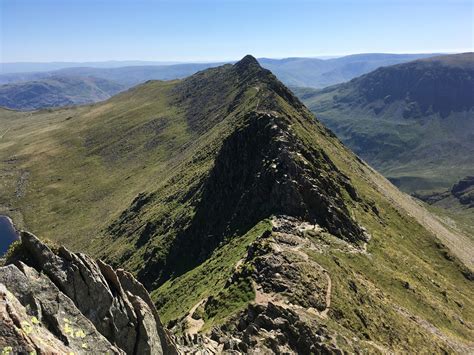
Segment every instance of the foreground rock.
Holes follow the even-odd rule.
[[[4,352],[20,353],[24,352],[51,353],[79,353],[152,354],[172,354],[176,352],[160,322],[157,312],[146,290],[132,275],[122,270],[114,270],[107,264],[94,260],[83,254],[73,253],[62,247],[54,252],[33,235],[26,232],[21,232],[21,243],[8,258],[5,266],[0,268],[0,343]]]

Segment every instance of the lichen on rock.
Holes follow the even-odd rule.
[[[21,232],[21,247],[0,269],[0,297],[2,301],[0,311],[1,322],[0,329],[0,343],[12,348],[12,352],[67,353],[84,353],[90,351],[102,353],[110,352],[118,354],[171,354],[176,352],[160,322],[158,315],[149,295],[140,283],[134,279],[132,275],[122,270],[115,271],[108,265],[99,260],[95,261],[84,254],[73,253],[62,246],[55,252],[29,232]]]

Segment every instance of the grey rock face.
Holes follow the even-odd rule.
[[[48,337],[54,340],[61,352],[71,349],[84,352],[89,349],[93,351],[134,354],[171,354],[176,352],[160,322],[157,312],[146,290],[132,275],[122,270],[115,271],[108,265],[100,261],[95,261],[84,254],[73,253],[62,247],[55,253],[31,233],[21,232],[21,250],[25,263],[18,260],[13,264],[0,268],[0,284],[4,285],[0,297],[6,298],[26,321],[33,318],[40,328],[49,331]],[[9,333],[11,326],[2,324],[3,328],[0,334],[0,343],[16,345],[15,351],[26,351],[32,347],[43,351],[43,344],[36,338],[30,338],[25,344],[13,341],[14,337],[3,335]],[[9,312],[1,315],[6,319],[13,316]]]
[[[236,320],[236,330],[230,335],[226,328],[214,328],[210,337],[224,343],[224,349],[229,353],[268,354],[272,353],[281,354],[342,354],[335,341],[335,334],[331,334],[324,326],[312,321],[302,319],[296,312],[269,302],[267,305],[250,305]]]
[[[48,353],[61,353],[95,351],[104,353],[108,351],[117,354],[125,353],[108,341],[77,308],[71,300],[59,290],[49,278],[23,263],[20,262],[16,265],[9,265],[0,269],[0,316],[2,320],[0,327],[0,343],[15,353],[34,351]]]

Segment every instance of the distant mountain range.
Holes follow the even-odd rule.
[[[169,80],[187,77],[201,70],[220,65],[221,63],[200,63],[196,64],[157,65],[137,66],[128,66],[112,68],[80,67],[74,67],[61,69],[52,71],[6,74],[0,75],[0,84],[13,83],[23,81],[27,81],[48,78],[52,76],[57,77],[59,76],[64,77],[72,76],[77,77],[91,76],[114,81],[122,85],[130,87],[149,80]]]
[[[51,77],[43,79],[4,85],[0,86],[0,106],[6,107],[12,109],[27,110],[31,110],[49,107],[54,107],[85,104],[105,100],[125,89],[124,85],[102,78],[70,76],[51,76]]]
[[[441,205],[446,204],[447,201],[452,204],[454,201],[461,205],[465,205],[469,208],[474,208],[474,176],[468,176],[453,185],[453,187],[447,190],[439,192],[435,192],[430,194],[414,194],[414,196],[432,205],[437,204]]]
[[[343,84],[337,85],[321,90],[295,88],[295,92],[326,125],[330,128],[353,150],[404,190],[409,191],[447,188],[461,178],[474,173],[474,53],[460,54],[434,57],[388,67],[381,68]]]
[[[161,65],[166,65],[177,64],[180,62],[152,61],[129,60],[127,61],[116,61],[112,60],[110,61],[80,62],[20,62],[0,63],[0,74],[24,73],[27,72],[41,72],[57,70],[66,68],[79,67],[110,68],[129,66]]]
[[[76,80],[92,77],[109,81],[108,85],[123,89],[128,88],[148,80],[167,80],[180,79],[191,75],[199,71],[225,63],[195,63],[164,65],[136,65],[149,62],[104,62],[102,63],[30,63],[36,68],[61,68],[53,71],[45,71],[14,73],[0,75],[0,84],[23,83],[15,86],[0,87],[0,105],[14,109],[33,109],[47,107],[54,107],[100,101],[108,98],[110,93],[106,91],[106,95],[97,95],[98,90],[93,90],[82,85],[83,89],[79,94],[80,86]],[[271,59],[263,58],[259,60],[261,65],[275,73],[279,79],[289,86],[298,86],[319,88],[346,81],[380,67],[434,55],[432,54],[360,54],[331,59],[301,58]],[[29,68],[26,63],[17,63],[25,65],[8,69]],[[59,86],[50,80],[61,82]],[[121,64],[135,64],[117,67]],[[64,68],[67,64],[72,67]],[[111,67],[104,68],[107,64]]]
[[[159,80],[166,80],[186,77],[197,71],[224,64],[224,62],[198,63],[176,63],[125,61],[108,61],[110,62],[60,63],[8,63],[2,64],[2,70],[0,76],[0,84],[44,78],[51,76],[78,75],[94,76],[116,81],[125,84],[132,85],[152,79]],[[385,66],[436,55],[437,54],[358,54],[341,57],[325,59],[313,58],[259,59],[261,65],[273,71],[289,85],[312,87],[318,88],[345,81],[373,70],[381,66]]]
[[[422,58],[435,56],[437,54],[394,54],[374,53],[372,54],[359,54],[323,60],[322,59],[302,58],[291,58],[276,60],[263,58],[258,60],[262,66],[270,70],[281,80],[287,85],[292,86],[303,87],[322,88],[347,81],[353,78],[372,71],[380,67],[402,63]]]

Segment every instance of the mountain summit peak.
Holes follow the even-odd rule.
[[[251,55],[246,55],[239,61],[234,65],[239,69],[250,69],[252,68],[257,69],[262,69],[262,68],[256,58]]]

